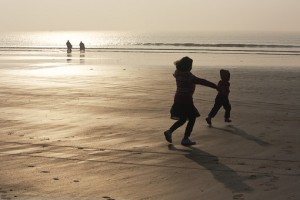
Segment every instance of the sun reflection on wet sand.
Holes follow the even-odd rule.
[[[86,75],[86,72],[88,72],[81,67],[74,67],[63,65],[64,66],[56,67],[50,67],[31,70],[26,71],[26,74],[34,76],[47,76],[51,77],[56,76],[65,76],[82,75]]]

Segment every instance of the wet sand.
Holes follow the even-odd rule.
[[[114,199],[118,200],[163,199],[212,199],[217,200],[232,199],[236,200],[257,199],[299,199],[300,195],[299,125],[300,107],[300,59],[296,56],[276,56],[238,55],[234,57],[227,55],[190,54],[194,61],[193,74],[217,83],[219,79],[219,70],[221,65],[231,71],[231,84],[232,124],[225,124],[223,119],[224,111],[220,110],[218,114],[213,120],[213,127],[208,127],[204,119],[213,105],[216,91],[198,85],[194,97],[195,104],[202,116],[197,119],[191,138],[198,143],[192,147],[185,147],[180,145],[185,126],[174,133],[172,146],[165,141],[163,133],[174,122],[169,117],[169,111],[175,90],[175,82],[172,74],[174,70],[172,63],[186,54],[121,53],[115,52],[88,52],[81,54],[74,52],[68,55],[61,52],[13,52],[7,51],[0,54],[0,170],[0,199]]]

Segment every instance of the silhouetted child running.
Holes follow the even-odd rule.
[[[221,69],[220,72],[221,79],[218,84],[218,93],[215,99],[215,103],[207,118],[206,119],[207,123],[211,126],[212,123],[211,120],[217,114],[219,110],[222,107],[222,105],[225,110],[225,122],[231,122],[230,117],[231,106],[228,98],[230,91],[229,89],[230,85],[229,81],[230,79],[230,72],[227,70]]]
[[[165,138],[169,143],[172,143],[172,134],[176,129],[180,127],[188,120],[188,123],[185,130],[184,136],[181,142],[182,145],[187,146],[191,146],[197,143],[192,141],[189,138],[193,129],[196,118],[200,116],[200,115],[197,109],[194,105],[193,100],[193,96],[195,89],[195,85],[198,84],[206,86],[217,89],[217,85],[204,79],[202,79],[197,77],[191,73],[192,65],[193,60],[188,57],[183,57],[183,58],[175,62],[176,70],[173,76],[175,77],[176,81],[177,88],[173,104],[170,111],[171,115],[171,119],[177,120],[169,129],[164,132]]]

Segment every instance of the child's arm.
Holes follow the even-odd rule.
[[[216,84],[204,79],[197,77],[193,75],[193,81],[195,84],[199,84],[202,85],[216,89],[217,89],[217,85]]]

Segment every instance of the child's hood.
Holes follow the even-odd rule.
[[[224,81],[228,82],[230,79],[230,74],[229,70],[221,69],[220,72],[221,80]]]

